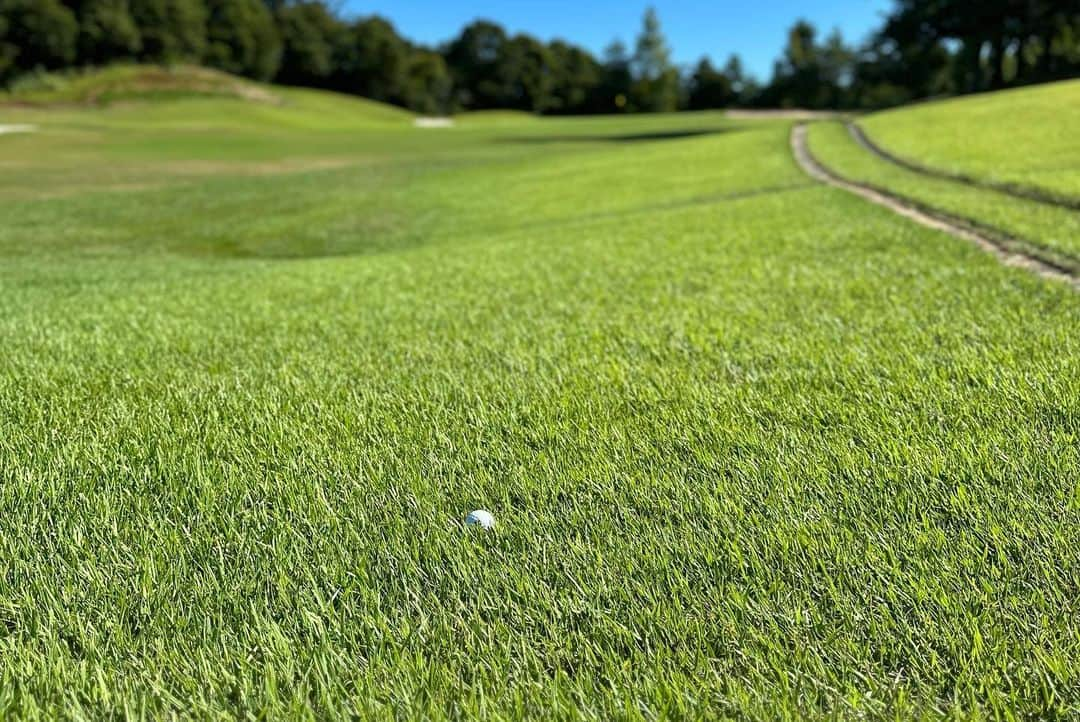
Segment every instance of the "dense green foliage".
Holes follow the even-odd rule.
[[[1075,75],[1080,64],[1080,4],[1074,0],[934,0],[897,0],[896,7],[882,32],[898,45],[922,48],[940,46],[945,40],[961,44],[951,64],[953,85],[961,92],[1001,88],[1011,82],[1041,82]]]
[[[281,44],[273,18],[261,0],[206,0],[208,12],[206,60],[211,66],[227,72],[268,81],[278,72],[281,56]]]
[[[131,11],[131,7],[128,0],[83,0],[74,7],[77,15],[79,27],[78,48],[78,57],[84,62],[95,64],[105,63],[116,58],[132,57],[142,49],[142,38]]]
[[[731,77],[726,73],[715,68],[707,58],[703,58],[696,66],[689,80],[688,89],[687,108],[694,110],[726,107],[733,104],[738,96]]]
[[[758,103],[819,108],[873,108],[900,104],[921,98],[957,94],[1068,78],[1080,75],[1080,2],[1052,0],[896,0],[882,27],[858,48],[846,45],[837,31],[820,44],[814,28],[805,22],[796,23],[770,85],[758,96]]]
[[[337,67],[336,49],[344,46],[343,35],[347,32],[329,10],[322,3],[301,3],[283,7],[277,12],[276,17],[282,40],[282,54],[281,65],[277,80],[285,84],[307,86],[324,86],[328,84]]]
[[[65,66],[75,61],[78,26],[74,14],[57,0],[0,0],[0,80],[10,77],[22,68],[56,68]]]
[[[787,44],[782,57],[776,64],[773,82],[763,92],[764,105],[813,108],[835,108],[843,105],[838,95],[841,91],[840,73],[845,69],[848,52],[838,34],[831,36],[826,49],[817,45],[815,27],[804,21],[798,21],[790,31]]]
[[[737,124],[714,113],[554,120],[509,113],[465,115],[453,130],[416,130],[405,112],[316,91],[280,90],[282,104],[204,98],[93,108],[8,109],[9,121],[38,123],[39,133],[0,136],[7,173],[0,176],[0,717],[30,719],[368,717],[484,719],[913,718],[1069,719],[1080,712],[1080,295],[804,176],[790,159],[787,123]],[[464,528],[463,515],[477,506],[493,510],[499,526],[489,535]]]
[[[138,55],[140,59],[169,63],[184,61],[198,61],[203,59],[207,44],[206,23],[208,14],[205,4],[199,0],[130,0],[131,16],[140,34],[140,49]],[[128,57],[122,54],[121,59]]]
[[[403,38],[388,20],[375,16],[346,19],[335,14],[325,0],[0,0],[0,85],[23,74],[67,66],[131,61],[198,62],[253,78],[337,90],[436,114],[465,110],[512,109],[551,114],[642,112],[719,108],[731,105],[822,108],[878,108],[927,97],[1070,77],[1080,73],[1080,5],[1074,0],[1061,6],[1046,0],[1018,3],[1001,0],[898,0],[878,32],[859,47],[851,47],[836,30],[820,41],[816,28],[802,19],[794,23],[771,80],[765,85],[743,76],[739,59],[733,56],[720,70],[707,58],[682,71],[673,64],[657,12],[647,8],[632,54],[616,39],[602,60],[562,40],[543,42],[527,34],[512,35],[492,20],[475,20],[440,48],[419,47]]]
[[[669,112],[677,109],[679,100],[679,81],[678,72],[670,60],[670,52],[660,26],[660,21],[654,9],[650,8],[645,13],[642,31],[636,43],[633,68],[635,81],[631,88],[631,98],[634,108],[648,112]]]

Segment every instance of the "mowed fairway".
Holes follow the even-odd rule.
[[[315,94],[278,108],[225,99],[185,99],[96,110],[12,110],[4,122],[36,122],[39,132],[0,139],[0,717],[319,717],[644,719],[710,717],[1070,717],[1080,711],[1080,295],[804,176],[791,159],[786,121],[735,122],[718,115],[547,121],[509,115],[466,118],[451,130],[414,130],[409,117]],[[464,528],[464,515],[479,507],[495,513],[494,532]]]
[[[919,105],[876,114],[866,120],[864,127],[873,138],[902,157],[947,172],[964,175],[979,181],[1016,184],[1074,198],[1080,198],[1080,132],[1080,83],[1080,79]]]

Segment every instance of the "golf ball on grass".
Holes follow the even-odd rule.
[[[476,510],[469,513],[466,518],[466,524],[469,526],[478,526],[486,530],[494,529],[495,521],[493,515],[489,512],[485,510]]]

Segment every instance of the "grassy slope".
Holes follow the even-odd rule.
[[[175,187],[178,182],[224,174],[252,176],[352,164],[402,151],[401,131],[411,129],[412,114],[385,104],[313,90],[260,86],[211,71],[180,68],[170,75],[172,94],[141,90],[163,70],[136,66],[115,68],[75,78],[44,96],[33,90],[19,94],[37,98],[42,106],[0,105],[0,123],[23,123],[38,126],[37,133],[4,136],[0,161],[0,197],[30,199],[106,190],[127,191],[152,187]],[[75,99],[117,92],[126,99],[91,112],[75,103]],[[209,73],[215,88],[231,88],[230,83],[243,87],[242,91],[207,90],[200,85],[203,73]],[[251,101],[251,88],[269,98]]]
[[[829,168],[852,180],[870,183],[921,203],[970,219],[978,220],[992,227],[1051,250],[1072,265],[1080,265],[1080,212],[1033,201],[1018,199],[995,191],[972,187],[950,180],[931,178],[919,173],[907,170],[873,155],[855,141],[840,122],[814,124],[809,130],[809,144],[814,155]]]
[[[1080,79],[1003,92],[966,97],[894,110],[874,115],[859,121],[870,136],[885,148],[902,157],[944,170],[1000,182],[1018,183],[1080,198],[1080,95]]]
[[[337,120],[353,127],[357,122],[400,121],[409,117],[407,112],[381,103],[317,91],[269,86],[214,70],[195,66],[116,65],[105,68],[35,76],[6,92],[0,91],[0,107],[5,113],[23,107],[45,110],[51,115],[59,109],[87,106],[109,107],[130,102],[139,103],[138,124],[148,124],[154,116],[152,106],[155,102],[188,99],[210,99],[215,102],[202,105],[204,113],[209,110],[210,118],[188,110],[177,114],[171,102],[158,109],[157,116],[168,121],[182,120],[188,124],[221,119],[213,115],[231,111],[246,116],[257,115],[269,108],[280,107],[287,112],[267,114],[266,119],[276,123],[297,125],[299,120],[308,129],[326,128]],[[240,106],[220,102],[229,99],[246,101]]]
[[[809,183],[790,162],[785,125],[763,124],[713,136],[655,141],[571,141],[567,135],[634,136],[664,120],[524,123],[511,143],[504,129],[359,131],[348,136],[368,153],[344,168],[244,175],[244,157],[167,188],[88,192],[27,183],[26,198],[0,197],[0,349],[0,713],[47,717],[172,710],[199,716],[357,713],[626,718],[712,714],[913,716],[1012,709],[1022,716],[1079,711],[1080,458],[1080,297],[845,194]],[[85,114],[96,135],[66,147],[60,165],[88,175],[138,127],[138,115]],[[214,135],[164,130],[156,123],[138,153],[139,173],[177,163],[171,132],[193,154],[218,152]],[[257,149],[274,137],[280,158],[324,152],[324,130],[296,134],[262,123],[239,135]],[[468,534],[459,520],[481,505],[497,514],[496,534]],[[171,106],[179,128],[193,105]],[[37,162],[55,162],[43,144]]]

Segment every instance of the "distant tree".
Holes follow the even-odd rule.
[[[773,77],[769,86],[762,91],[760,99],[763,103],[785,107],[798,107],[816,109],[845,107],[850,102],[852,81],[855,76],[855,53],[844,44],[840,31],[834,31],[827,39],[824,45],[818,44],[816,29],[808,22],[801,20],[792,25],[783,55],[775,64]]]
[[[631,71],[631,63],[626,46],[618,39],[609,44],[605,50],[600,83],[592,104],[594,111],[605,113],[630,111],[629,98],[634,80]]]
[[[817,62],[821,88],[818,94],[818,107],[827,108],[841,108],[850,107],[851,103],[850,91],[854,75],[855,52],[845,42],[839,29],[834,29],[827,37],[824,44],[818,51]]]
[[[538,40],[528,35],[518,34],[502,45],[498,60],[498,74],[501,90],[498,106],[534,112],[542,112],[555,105],[552,97],[553,79],[551,73],[552,62],[548,48]]]
[[[689,79],[688,87],[687,108],[697,110],[727,107],[735,101],[736,97],[731,81],[725,74],[714,67],[708,58],[702,58],[695,67]]]
[[[820,106],[819,95],[821,83],[816,46],[816,29],[808,22],[801,20],[796,22],[789,31],[787,44],[781,59],[776,62],[770,91],[776,95],[777,104],[784,107],[796,107],[815,108]]]
[[[129,0],[66,0],[65,4],[76,14],[79,26],[78,47],[78,63],[103,64],[112,60],[136,57],[142,47],[141,35],[132,15]]]
[[[852,85],[852,106],[864,108],[876,108],[892,106],[916,99],[952,92],[953,84],[950,73],[954,64],[947,49],[939,39],[925,36],[919,26],[905,26],[891,17],[883,27],[872,36],[856,55]]]
[[[601,83],[602,68],[594,57],[585,50],[562,41],[556,40],[549,44],[550,74],[552,78],[551,99],[547,111],[558,113],[583,113],[595,111],[595,98]]]
[[[453,82],[442,56],[438,53],[423,49],[412,51],[407,62],[402,93],[402,101],[406,107],[418,112],[430,115],[440,115],[452,111]]]
[[[50,69],[62,67],[76,60],[78,27],[74,13],[57,0],[0,0],[0,80],[6,81],[20,72],[36,69]]]
[[[741,58],[736,54],[731,54],[726,61],[722,72],[728,80],[735,95],[741,98],[743,93],[746,88],[747,78],[743,66]]]
[[[457,98],[461,106],[473,109],[499,108],[506,97],[505,87],[506,73],[500,66],[505,58],[505,45],[509,41],[503,27],[489,21],[479,20],[468,25],[445,49],[444,56],[454,81]]]
[[[260,0],[207,0],[208,12],[206,62],[213,67],[228,72],[267,81],[275,76],[281,60],[281,40],[270,11]]]
[[[279,82],[295,85],[325,86],[329,83],[335,70],[336,52],[346,40],[347,27],[332,14],[323,2],[315,0],[286,5],[277,9],[275,17],[282,44],[282,56],[277,78]]]
[[[369,17],[357,21],[348,28],[346,39],[339,52],[335,85],[338,89],[385,102],[403,103],[402,91],[408,70],[411,48],[398,34],[391,23],[381,17]]]
[[[644,15],[642,30],[637,40],[632,66],[634,80],[631,96],[635,109],[647,112],[665,112],[675,110],[678,102],[679,82],[678,73],[670,61],[670,51],[661,29],[659,18],[654,8],[649,7]]]
[[[1027,53],[1027,59],[1021,80],[1044,81],[1080,75],[1080,4],[1074,0],[1069,3],[1061,3],[1054,0],[1029,0],[1027,4],[1028,13],[1025,17],[1023,44]]]
[[[141,40],[140,59],[158,62],[170,62],[182,60],[197,61],[202,59],[206,46],[206,9],[201,0],[129,0],[131,15],[137,27]]]
[[[887,56],[904,61],[912,59],[914,48],[927,48],[941,41],[950,42],[957,48],[951,59],[953,85],[962,92],[978,89],[985,86],[985,64],[984,59],[985,31],[982,27],[986,22],[976,0],[898,0],[879,35],[880,40],[894,45],[886,45]],[[997,0],[991,0],[987,7],[992,12]],[[917,70],[916,66],[903,62],[912,71]]]
[[[907,0],[896,0],[896,7],[888,17],[880,37],[900,43],[904,51],[914,48],[925,53],[935,46],[947,44],[957,48],[949,61],[953,67],[952,80],[955,91],[964,92],[1001,88],[1007,84],[1047,80],[1080,74],[1080,2],[1074,0]],[[919,56],[917,52],[904,52],[904,60],[909,61]],[[917,74],[920,69],[917,63],[909,62],[909,70]]]
[[[5,12],[0,12],[0,84],[4,84],[16,70],[16,62],[19,52],[19,48],[9,34],[10,26],[10,19]],[[0,10],[6,10],[5,0],[0,0]]]
[[[337,15],[343,0],[0,0],[0,83],[6,84],[22,72],[131,58],[154,62],[202,62],[231,72],[298,85],[328,87],[433,113],[453,108],[512,108],[545,113],[645,112],[739,104],[823,108],[876,108],[928,97],[1080,76],[1080,0],[895,0],[883,24],[858,50],[850,48],[837,31],[821,40],[813,26],[802,20],[793,25],[769,83],[763,87],[745,73],[737,56],[731,56],[721,70],[704,60],[683,74],[675,68],[655,10],[647,9],[632,55],[616,40],[599,60],[586,51],[562,41],[544,43],[524,33],[511,37],[500,25],[483,19],[467,25],[455,39],[437,50],[411,45],[385,20],[375,16],[347,22]]]

